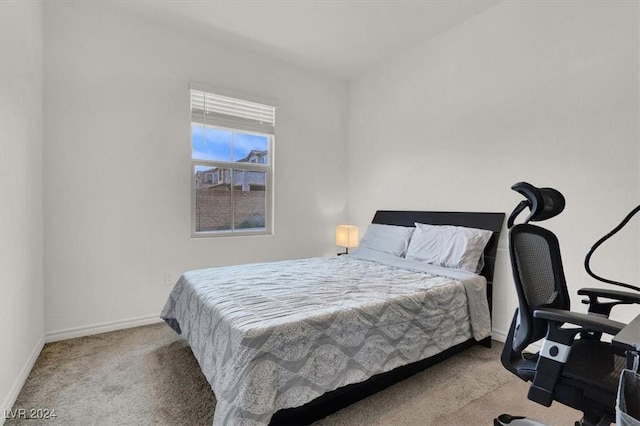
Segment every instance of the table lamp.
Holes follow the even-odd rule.
[[[336,228],[336,245],[343,247],[345,247],[345,252],[341,253],[338,253],[338,255],[348,254],[348,249],[357,247],[359,242],[359,234],[357,226],[349,225],[338,225]]]

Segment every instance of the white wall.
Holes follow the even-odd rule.
[[[32,366],[44,343],[42,173],[42,97],[43,93],[42,18],[42,4],[38,2],[3,2],[0,7],[0,156],[0,413],[11,408]]]
[[[599,285],[588,277],[582,267],[583,258],[591,244],[617,224],[640,201],[639,162],[639,26],[637,2],[503,2],[459,26],[374,69],[350,85],[350,116],[348,157],[349,221],[365,227],[376,209],[461,210],[510,212],[521,199],[509,186],[523,180],[539,186],[556,186],[567,198],[566,212],[546,223],[560,238],[569,289],[574,294],[579,287]],[[600,250],[593,260],[593,268],[603,275],[640,283],[637,261],[640,256],[639,240],[632,227]],[[516,304],[504,233],[497,266],[494,305],[494,333],[504,337]],[[638,311],[636,306],[618,310],[614,317],[629,321]],[[584,310],[577,297],[573,301],[573,309]]]
[[[130,325],[156,319],[171,288],[163,283],[165,271],[176,277],[185,270],[231,264],[322,255],[335,252],[334,227],[346,218],[345,164],[347,89],[346,83],[301,70],[262,55],[177,26],[144,19],[98,2],[46,3],[45,8],[45,110],[44,187],[46,303],[46,330],[49,341],[116,327],[124,320]],[[278,106],[275,153],[275,236],[262,237],[190,239],[190,174],[189,81],[241,94],[276,100]]]

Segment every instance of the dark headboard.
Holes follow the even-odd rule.
[[[484,251],[485,265],[480,274],[486,278],[487,282],[487,294],[490,310],[492,305],[492,290],[496,256],[499,238],[505,216],[505,213],[465,212],[414,211],[400,211],[380,210],[375,213],[372,223],[404,226],[413,227],[415,222],[436,225],[452,225],[491,230],[493,234]]]

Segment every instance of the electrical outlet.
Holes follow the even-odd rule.
[[[175,278],[173,274],[169,272],[165,272],[164,275],[164,284],[168,286],[172,286],[176,284],[176,282]]]

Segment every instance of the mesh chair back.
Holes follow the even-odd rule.
[[[519,301],[519,324],[514,335],[513,349],[518,352],[522,351],[525,347],[545,336],[547,327],[545,321],[533,318],[533,311],[540,307],[548,307],[569,310],[570,302],[563,270],[558,240],[553,233],[543,228],[529,224],[520,224],[514,226],[510,231],[510,251],[514,278]]]

